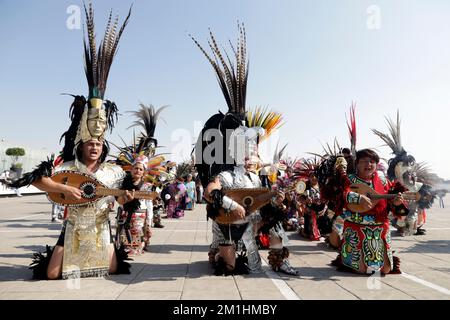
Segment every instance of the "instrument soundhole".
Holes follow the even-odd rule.
[[[95,197],[95,194],[96,186],[94,183],[90,182],[84,182],[80,187],[80,188],[82,191],[82,197],[87,199],[91,199]]]
[[[244,198],[243,201],[244,206],[249,207],[253,204],[254,201],[252,197],[248,196]]]

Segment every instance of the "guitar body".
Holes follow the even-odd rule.
[[[64,170],[56,173],[50,177],[54,182],[66,185],[80,189],[82,192],[82,198],[78,200],[71,200],[67,199],[63,193],[52,192],[48,192],[47,196],[50,202],[61,205],[68,206],[76,206],[85,205],[96,201],[103,196],[96,193],[98,188],[106,188],[101,182],[89,175],[82,173],[68,170]]]
[[[261,207],[270,202],[272,197],[278,193],[275,191],[271,191],[265,188],[252,188],[254,189],[246,188],[240,189],[232,189],[224,190],[224,194],[243,206],[246,211],[246,215],[248,215],[256,210],[260,209]],[[226,213],[222,207],[219,211],[219,215],[215,219],[216,222],[222,224],[229,224],[237,221],[236,217]]]
[[[396,194],[380,194],[370,187],[368,185],[360,183],[350,185],[350,190],[359,194],[367,196],[372,202],[372,206],[368,209],[363,208],[361,204],[347,204],[347,209],[353,212],[362,213],[367,212],[373,209],[381,199],[391,199],[395,198]],[[420,198],[420,193],[407,191],[402,193],[403,199],[410,201],[418,201]]]
[[[105,196],[120,196],[124,194],[126,190],[116,189],[109,189],[102,183],[90,175],[70,170],[67,170],[58,172],[51,176],[51,178],[54,182],[74,187],[81,190],[82,194],[82,198],[77,200],[67,199],[63,193],[49,192],[47,194],[49,201],[55,204],[72,207],[80,206],[92,203]],[[134,197],[138,199],[144,199],[153,200],[159,196],[158,192],[142,191],[135,191]]]
[[[351,203],[353,204],[347,204],[347,209],[353,212],[363,213],[369,211],[374,207],[375,207],[378,202],[381,199],[374,199],[370,197],[373,195],[378,195],[378,193],[373,189],[367,185],[365,184],[359,183],[361,184],[353,184],[350,186],[350,190],[357,193],[361,195],[364,195],[371,199],[372,205],[372,207],[368,209],[363,208],[363,206],[359,204]]]

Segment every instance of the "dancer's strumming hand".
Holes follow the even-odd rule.
[[[134,199],[134,195],[135,191],[133,189],[131,192],[127,190],[124,191],[126,192],[117,199],[118,203],[122,205],[123,204],[129,202]]]
[[[360,199],[359,203],[363,208],[363,209],[367,211],[368,210],[372,208],[372,204],[371,199],[364,195],[360,195]]]
[[[63,192],[67,199],[70,200],[79,200],[82,198],[82,194],[80,189],[70,186],[65,186],[65,191]]]
[[[404,199],[405,198],[403,198],[401,193],[398,193],[396,197],[394,198],[393,203],[394,206],[398,206],[402,204]]]
[[[275,198],[275,202],[277,205],[281,205],[285,199],[285,194],[283,192],[279,191],[278,191],[276,196]]]
[[[237,204],[237,207],[229,212],[235,217],[235,218],[239,220],[244,219],[245,219],[246,213],[245,209],[241,206],[242,205]]]

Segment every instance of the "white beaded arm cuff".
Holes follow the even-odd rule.
[[[238,203],[233,200],[227,196],[224,196],[222,200],[223,205],[221,206],[226,210],[230,210],[230,211],[234,210],[238,207]]]

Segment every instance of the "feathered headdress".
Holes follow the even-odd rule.
[[[146,170],[146,175],[159,176],[168,170],[162,164],[165,160],[163,154],[155,154],[155,150],[157,143],[154,133],[158,116],[165,106],[160,108],[156,111],[152,105],[147,106],[140,104],[141,109],[138,111],[129,111],[132,113],[138,118],[128,129],[135,126],[141,126],[144,130],[137,142],[135,134],[133,130],[133,141],[131,145],[129,145],[122,139],[125,146],[121,147],[114,145],[119,150],[119,154],[116,157],[116,164],[120,165],[126,171],[130,171],[133,164],[138,158],[144,156],[148,158]]]
[[[176,165],[175,175],[175,179],[180,180],[182,179],[185,180],[187,176],[194,173],[195,171],[195,167],[191,160],[186,160]]]
[[[210,117],[206,122],[200,134],[195,147],[195,151],[196,167],[203,185],[207,186],[210,178],[222,171],[231,169],[235,166],[237,162],[241,163],[241,155],[237,158],[232,152],[242,151],[242,145],[234,142],[239,141],[249,141],[245,135],[246,107],[246,99],[248,72],[248,67],[246,47],[246,38],[244,26],[238,24],[238,30],[239,34],[236,47],[230,43],[234,57],[229,56],[226,51],[222,52],[219,47],[214,36],[210,30],[210,39],[208,42],[212,54],[208,54],[195,38],[191,36],[191,38],[205,56],[213,68],[228,107],[226,114],[219,112]],[[217,139],[223,140],[223,144],[217,145]],[[212,157],[205,159],[205,152]],[[226,136],[232,130],[232,136]]]
[[[248,111],[246,117],[247,123],[249,127],[260,127],[264,129],[264,135],[259,137],[259,142],[260,142],[268,138],[269,136],[283,125],[282,120],[282,114],[278,112],[268,110],[267,108],[258,107],[253,110]]]
[[[356,158],[356,141],[357,143],[356,137],[357,139],[356,130],[356,118],[355,114],[356,108],[356,104],[352,103],[350,110],[349,116],[350,120],[347,120],[347,124],[349,132],[350,142],[351,146],[350,150],[353,157]]]
[[[140,136],[137,148],[138,152],[144,151],[148,151],[149,154],[155,154],[155,149],[158,145],[157,139],[155,137],[155,131],[156,125],[161,113],[167,106],[163,106],[155,110],[155,107],[151,104],[147,106],[143,104],[140,104],[140,111],[130,111],[128,112],[134,114],[137,119],[134,123],[127,128],[131,128],[137,126],[143,129]]]
[[[60,137],[65,139],[65,145],[63,151],[63,157],[65,161],[72,160],[75,158],[75,149],[79,143],[95,139],[103,142],[105,133],[108,127],[111,131],[117,119],[117,107],[115,103],[104,99],[109,72],[123,31],[127,24],[131,13],[131,8],[122,26],[118,30],[118,16],[113,22],[111,10],[108,20],[104,37],[97,50],[97,46],[95,38],[94,17],[94,13],[92,3],[89,3],[88,7],[84,6],[87,39],[84,39],[84,51],[85,73],[88,84],[89,92],[87,99],[82,96],[74,96],[74,101],[71,106],[70,111],[70,116],[72,123],[68,130]]]
[[[392,180],[396,178],[403,182],[403,175],[406,171],[411,170],[411,168],[415,163],[415,159],[412,155],[408,155],[403,147],[401,142],[400,121],[399,111],[397,109],[397,115],[396,122],[386,116],[385,118],[388,124],[389,134],[382,133],[382,132],[372,128],[372,132],[379,137],[391,148],[394,158],[391,158],[388,162],[389,166],[387,172],[388,178]]]
[[[248,73],[248,64],[246,54],[246,38],[244,25],[238,25],[239,35],[236,48],[230,43],[234,56],[235,62],[233,63],[225,50],[223,55],[212,32],[210,30],[210,39],[208,43],[212,53],[211,57],[195,38],[191,36],[192,39],[208,60],[215,71],[219,84],[226,101],[228,108],[228,112],[238,115],[243,121],[246,113],[246,97]]]

